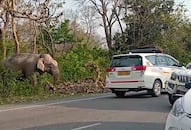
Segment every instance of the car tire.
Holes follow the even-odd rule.
[[[120,98],[124,97],[126,92],[124,91],[116,91],[114,92],[117,97]]]
[[[177,98],[172,95],[174,94],[168,94],[169,103],[172,105],[173,105]]]
[[[153,84],[153,88],[150,90],[148,90],[148,93],[152,95],[154,97],[159,97],[161,95],[161,91],[162,85],[160,81],[159,80],[155,80]]]

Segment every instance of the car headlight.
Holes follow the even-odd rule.
[[[177,78],[177,74],[174,72],[172,72],[170,80],[171,79],[172,80],[176,80]]]
[[[171,111],[172,114],[177,117],[180,116],[185,113],[183,105],[184,100],[182,99],[184,98],[179,98],[174,104]]]

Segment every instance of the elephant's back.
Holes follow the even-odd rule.
[[[20,67],[18,64],[17,60],[12,58],[13,57],[10,57],[4,60],[3,61],[3,66],[14,70],[18,70]]]
[[[20,53],[22,54],[17,54],[13,55],[10,57],[4,60],[3,63],[4,66],[15,70],[22,70],[25,65],[26,67],[30,64],[34,62],[38,59],[39,55],[40,54],[34,54],[24,53]]]

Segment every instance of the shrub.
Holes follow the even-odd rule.
[[[108,65],[109,61],[109,56],[107,51],[99,48],[91,48],[86,44],[79,44],[69,52],[67,53],[62,57],[58,57],[58,61],[60,66],[61,74],[61,79],[65,81],[74,81],[83,80],[89,78],[94,78],[95,74],[91,67],[88,64],[93,62],[94,63],[98,65],[101,69],[103,73]]]
[[[44,95],[42,94],[47,93],[44,87],[46,85],[46,81],[50,81],[51,80],[49,76],[49,75],[44,74],[46,75],[39,76],[38,82],[36,86],[33,86],[28,79],[23,79],[23,81],[18,80],[16,79],[20,74],[20,72],[16,72],[9,69],[1,68],[0,81],[0,97],[4,97],[19,96],[27,96]]]

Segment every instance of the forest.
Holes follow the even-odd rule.
[[[187,10],[183,3],[178,4],[171,0],[83,0],[74,0],[79,7],[77,11],[69,10],[65,10],[65,2],[61,0],[57,1],[53,0],[0,0],[0,60],[1,62],[14,54],[28,53],[33,54],[50,54],[58,63],[60,74],[60,80],[54,84],[52,76],[47,73],[42,74],[36,73],[37,84],[31,83],[30,79],[25,79],[21,81],[16,78],[21,72],[4,68],[1,63],[0,70],[0,104],[41,100],[49,98],[56,98],[66,96],[82,94],[103,93],[104,89],[106,69],[109,65],[111,56],[115,54],[127,53],[129,50],[146,46],[154,46],[159,47],[166,53],[171,55],[185,65],[190,62],[191,56],[191,21],[190,17],[185,14]],[[97,30],[98,28],[102,29],[103,34]]]

